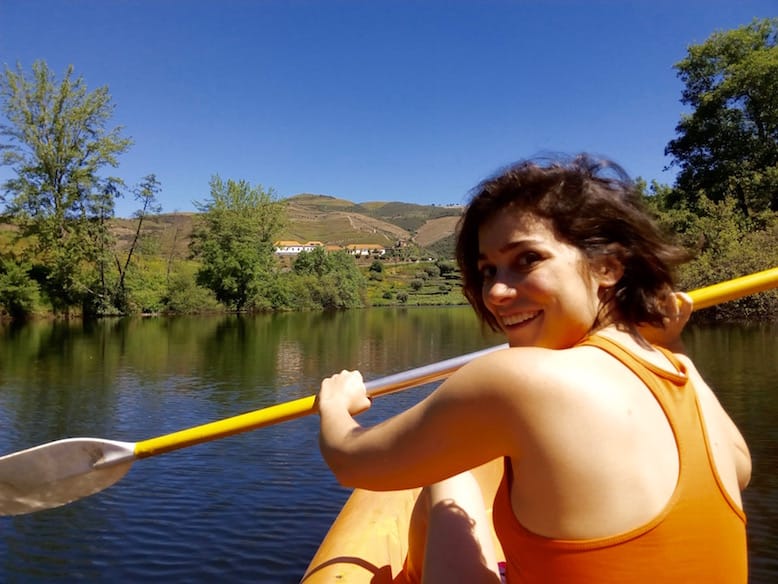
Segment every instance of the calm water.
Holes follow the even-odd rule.
[[[0,331],[0,454],[66,437],[86,436],[136,441],[315,393],[320,378],[342,368],[359,368],[371,379],[500,343],[499,337],[484,338],[469,308],[375,309],[336,314],[292,314],[248,318],[226,317],[106,321],[89,326],[46,323]],[[128,475],[106,491],[67,506],[30,515],[0,518],[0,582],[208,582],[220,578],[229,582],[297,582],[348,493],[335,483],[317,452],[317,419],[307,418],[136,462]],[[745,499],[749,518],[752,582],[778,582],[778,355],[778,325],[747,327],[690,328],[686,335],[687,347],[747,437],[754,459],[754,477]],[[379,399],[364,420],[374,421],[412,404],[432,388],[426,387]]]

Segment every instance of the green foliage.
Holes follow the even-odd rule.
[[[687,240],[696,242],[697,258],[681,268],[679,285],[681,289],[689,290],[748,274],[778,265],[778,223],[774,218],[771,228],[754,232],[744,229],[745,218],[732,197],[718,203],[701,198],[701,214],[686,234]],[[751,296],[708,309],[702,317],[710,320],[769,319],[778,317],[778,295],[773,292]]]
[[[147,257],[137,254],[124,273],[124,282],[122,290],[121,306],[115,306],[116,311],[120,314],[154,314],[164,312],[166,304],[165,300],[168,293],[168,280],[163,259],[158,256]],[[119,289],[115,283],[113,289]]]
[[[272,189],[266,192],[260,186],[252,187],[247,181],[223,181],[215,175],[210,182],[210,199],[203,203],[196,203],[197,208],[202,212],[201,221],[193,234],[192,251],[203,263],[197,274],[198,284],[212,290],[219,301],[229,307],[240,311],[263,305],[261,292],[268,281],[275,277],[274,239],[282,228],[285,220],[284,206],[276,198]]]
[[[763,227],[759,229],[753,227],[753,220],[746,217],[734,198],[729,196],[716,203],[702,195],[697,202],[697,210],[693,213],[685,204],[675,207],[666,199],[667,187],[652,185],[653,195],[646,196],[646,201],[663,227],[670,232],[674,232],[682,244],[694,253],[694,259],[679,270],[678,289],[690,290],[751,273],[778,266],[778,213],[762,215]],[[778,315],[778,294],[774,290],[709,308],[694,316],[697,320],[775,319]]]
[[[106,87],[89,92],[81,77],[73,79],[73,68],[69,67],[59,85],[44,62],[38,61],[32,66],[32,75],[27,77],[20,65],[15,72],[6,67],[0,81],[2,111],[9,123],[0,127],[0,134],[7,139],[2,148],[2,164],[10,167],[15,176],[4,183],[6,208],[20,229],[19,236],[29,240],[27,260],[42,265],[39,283],[57,311],[67,311],[78,305],[88,312],[102,304],[101,272],[110,251],[110,236],[105,222],[112,212],[119,179],[102,179],[99,174],[105,166],[117,166],[117,156],[129,148],[131,141],[120,136],[121,128],[107,129],[107,123],[114,110]]]
[[[353,257],[342,251],[328,253],[320,246],[309,252],[300,252],[293,264],[293,272],[297,277],[294,283],[295,293],[295,304],[301,308],[337,309],[356,308],[364,306],[366,282]]]
[[[141,203],[141,208],[133,214],[137,220],[137,226],[123,265],[117,257],[116,262],[119,272],[118,281],[113,291],[114,304],[123,315],[134,312],[129,303],[127,288],[125,284],[128,271],[131,265],[132,257],[136,250],[143,242],[141,235],[144,219],[150,214],[160,213],[161,207],[158,202],[158,194],[162,187],[154,174],[145,176],[139,187],[135,188],[135,199]],[[140,308],[142,312],[157,312],[161,307],[161,298],[156,298],[154,302],[145,301],[140,303],[148,305]]]
[[[369,279],[367,292],[370,306],[381,306],[403,304],[422,306],[462,305],[466,302],[462,294],[457,272],[445,272],[437,277],[430,276],[439,272],[438,262],[398,263],[385,262],[383,279],[380,283]]]
[[[39,291],[37,283],[31,279],[28,272],[29,265],[21,264],[8,260],[0,261],[0,304],[11,317],[19,319],[29,317],[36,311],[39,300]]]
[[[688,290],[776,266],[778,260],[778,126],[778,19],[753,20],[750,25],[729,31],[715,33],[702,44],[689,47],[687,57],[675,65],[684,86],[681,101],[693,111],[683,117],[676,129],[678,136],[668,144],[666,150],[680,170],[673,188],[653,183],[649,188],[640,180],[637,185],[662,226],[679,237],[679,241],[696,253],[695,259],[680,269],[679,288]],[[700,319],[774,319],[778,314],[778,294],[772,291],[707,309],[694,316]]]
[[[741,210],[748,217],[766,210],[778,211],[778,44],[778,19],[755,20],[749,25],[734,30],[713,33],[703,44],[689,46],[687,57],[675,65],[684,87],[681,101],[692,109],[691,113],[683,116],[676,129],[678,136],[667,145],[666,152],[680,169],[673,198],[675,205],[684,200],[695,210],[699,198],[703,195],[716,202],[732,196]]]
[[[409,261],[415,262],[421,257],[426,257],[428,254],[424,252],[424,250],[417,245],[412,243],[405,243],[402,245],[393,247],[386,250],[386,259],[391,260],[408,262]]]
[[[441,276],[444,277],[457,272],[458,268],[456,262],[447,260],[440,260],[435,263],[437,267]]]
[[[322,247],[299,255],[285,272],[272,251],[286,223],[285,207],[272,192],[238,181],[211,179],[209,201],[196,204],[201,213],[190,244],[195,260],[184,260],[189,219],[176,223],[172,238],[158,217],[160,185],[152,173],[133,191],[142,208],[122,224],[127,235],[117,242],[112,231],[115,197],[121,196],[122,180],[102,175],[130,145],[119,128],[108,128],[113,109],[106,87],[89,93],[81,78],[75,79],[70,67],[59,84],[43,62],[37,62],[28,78],[20,67],[0,73],[0,99],[6,124],[0,127],[0,163],[10,167],[14,176],[3,184],[5,213],[13,225],[0,233],[0,243],[8,255],[0,264],[0,305],[11,315],[22,317],[39,310],[90,315],[145,312],[199,312],[226,308],[240,310],[324,310],[397,303],[420,305],[464,303],[454,253],[453,233],[424,250],[411,240],[397,241],[392,229],[380,233],[387,248],[386,255],[359,269],[353,257],[345,253],[328,254]],[[778,19],[763,19],[732,31],[714,33],[705,43],[689,47],[687,57],[675,66],[684,86],[681,101],[689,107],[666,150],[680,171],[673,187],[637,180],[639,192],[664,228],[696,253],[696,259],[680,269],[679,288],[688,290],[778,265]],[[459,214],[461,210],[399,203],[356,204],[334,198],[302,195],[294,200],[311,200],[324,212],[335,210],[368,215],[414,231],[431,218]],[[703,311],[694,316],[715,319],[778,319],[778,292],[771,291]],[[295,227],[311,234],[302,238],[334,242],[351,238],[346,216],[320,227]],[[432,263],[424,260],[431,257],[444,258]]]
[[[302,297],[298,297],[294,290],[294,275],[290,273],[284,274],[277,274],[274,278],[263,281],[258,290],[256,295],[252,298],[251,309],[257,311],[272,311],[297,310],[314,307],[303,306],[300,302]]]
[[[331,255],[322,247],[318,246],[312,250],[299,253],[293,262],[292,268],[296,274],[301,276],[308,275],[319,277],[331,272],[334,268]]]
[[[441,273],[440,267],[436,264],[427,264],[424,268],[424,272],[428,278],[436,278],[440,277]]]
[[[212,292],[197,285],[193,274],[185,271],[179,271],[170,275],[167,285],[167,290],[163,300],[164,311],[169,313],[190,314],[219,309],[219,305]]]

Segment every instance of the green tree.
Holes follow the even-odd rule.
[[[353,257],[346,252],[340,251],[329,253],[320,246],[309,252],[301,252],[295,259],[292,267],[297,279],[295,286],[298,308],[342,309],[363,307],[366,290],[366,282]]]
[[[202,213],[199,224],[193,234],[192,251],[203,263],[197,274],[197,283],[213,291],[217,299],[230,308],[241,311],[264,306],[262,292],[266,287],[266,282],[275,277],[276,265],[274,253],[274,240],[284,226],[286,218],[285,208],[282,202],[278,201],[272,189],[265,192],[261,186],[252,187],[247,181],[222,180],[218,175],[210,180],[210,199],[204,202],[195,202],[196,208]]]
[[[135,199],[141,204],[141,208],[135,212],[134,216],[138,221],[135,232],[124,262],[120,261],[117,255],[115,259],[119,275],[114,295],[114,303],[123,313],[127,313],[129,304],[126,285],[126,278],[132,258],[140,241],[143,223],[147,216],[161,212],[161,206],[158,202],[158,194],[162,188],[154,173],[146,176],[135,190]]]
[[[333,268],[330,256],[322,246],[318,246],[310,251],[303,251],[298,254],[293,262],[292,267],[294,272],[299,275],[311,275],[319,277],[331,272]]]
[[[775,266],[778,258],[778,221],[773,217],[770,228],[753,231],[746,230],[743,225],[746,221],[734,198],[730,197],[715,203],[703,195],[698,202],[700,213],[684,235],[686,239],[696,250],[696,260],[682,266],[679,273],[679,289],[690,290]],[[774,291],[750,296],[707,309],[700,318],[707,320],[774,319],[778,313],[778,295]]]
[[[72,306],[82,305],[88,312],[98,305],[101,254],[106,254],[108,239],[106,217],[112,216],[114,199],[120,179],[99,176],[105,167],[117,167],[117,156],[129,149],[132,140],[121,136],[121,127],[107,128],[113,109],[108,89],[104,87],[89,92],[81,77],[73,79],[73,67],[69,67],[59,85],[44,61],[37,61],[32,68],[32,75],[27,77],[19,64],[15,72],[6,67],[0,81],[0,95],[3,113],[8,123],[0,126],[2,164],[10,167],[16,175],[3,184],[3,203],[20,230],[20,236],[29,239],[30,260],[37,265],[33,270],[55,309],[68,312]]]
[[[446,277],[457,272],[457,266],[456,262],[448,260],[440,260],[435,263],[439,270],[440,276]]]
[[[167,284],[167,290],[163,299],[164,311],[169,313],[190,314],[218,309],[219,305],[211,291],[197,285],[194,272],[185,265],[173,272],[166,272],[165,277]]]
[[[675,65],[679,77],[684,84],[681,102],[691,108],[691,112],[683,116],[676,128],[677,137],[668,144],[665,152],[673,158],[671,165],[679,167],[673,204],[686,200],[694,209],[701,194],[717,203],[729,196],[734,198],[740,211],[751,218],[768,209],[778,212],[778,45],[778,18],[758,20],[734,30],[713,33],[703,44],[689,46],[686,58]]]
[[[0,260],[0,304],[10,316],[16,319],[26,318],[36,311],[39,295],[37,283],[29,278],[29,265],[20,264],[10,260]]]
[[[338,295],[335,303],[324,308],[358,308],[365,305],[366,283],[364,276],[357,265],[354,257],[344,251],[337,251],[329,254],[332,268],[328,279],[332,286],[338,290]]]
[[[437,278],[441,276],[441,271],[437,264],[429,264],[424,267],[424,271],[427,276],[431,278]]]

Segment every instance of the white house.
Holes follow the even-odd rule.
[[[348,253],[357,257],[367,257],[374,254],[381,256],[385,254],[386,251],[383,245],[372,243],[366,243],[364,244],[349,244],[345,246],[345,249]]]
[[[275,242],[275,253],[278,255],[296,255],[304,251],[309,252],[313,250],[317,247],[322,247],[324,244],[318,241],[310,241],[304,244],[293,240],[284,240]]]

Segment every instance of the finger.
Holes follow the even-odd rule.
[[[682,292],[677,292],[675,295],[677,303],[678,312],[680,315],[685,317],[691,314],[693,307],[694,303],[692,298],[686,293]]]

